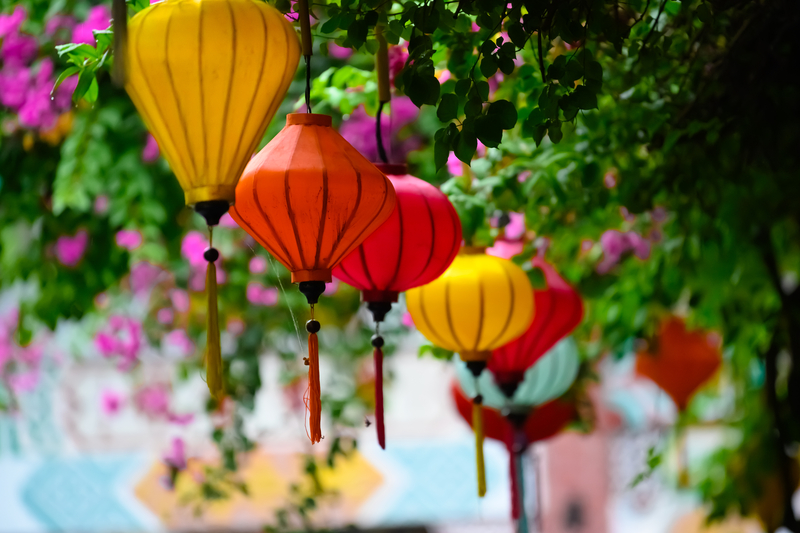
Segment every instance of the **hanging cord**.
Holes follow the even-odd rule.
[[[375,377],[375,399],[376,429],[378,442],[381,448],[385,450],[385,432],[384,411],[383,388],[383,353],[382,348],[384,345],[384,340],[379,331],[380,322],[376,322],[375,334],[371,340],[373,348],[373,353]]]
[[[127,5],[125,0],[113,0],[112,5],[112,15],[114,36],[113,45],[113,50],[114,60],[112,72],[112,80],[119,88],[125,85],[127,65],[126,66],[128,33],[127,24]]]
[[[375,34],[379,47],[376,54],[375,63],[378,85],[379,105],[376,120],[376,137],[378,153],[380,158],[383,163],[388,163],[388,160],[382,136],[382,113],[384,105],[391,101],[391,96],[388,61],[388,44],[384,35],[384,27],[383,23],[378,23],[375,27]]]
[[[298,0],[298,16],[301,28],[301,33],[302,53],[305,59],[306,73],[305,101],[307,113],[312,114],[311,103],[311,57],[313,53],[313,44],[310,26],[310,13],[308,5],[308,0]]]
[[[219,257],[219,253],[213,246],[213,227],[208,225],[209,235],[209,247],[204,253],[204,258],[208,263],[206,277],[207,307],[207,330],[206,377],[208,387],[211,394],[219,403],[223,400],[224,394],[218,314],[216,272],[215,262]]]
[[[308,357],[303,360],[308,367],[308,389],[304,398],[307,409],[309,412],[309,426],[307,429],[308,436],[312,444],[318,443],[322,439],[321,430],[321,397],[317,332],[320,330],[320,324],[314,317],[314,304],[311,304],[311,319],[306,322],[306,329],[308,333]]]
[[[528,533],[528,526],[527,515],[525,509],[524,470],[523,466],[524,450],[515,450],[513,456],[513,465],[516,473],[518,493],[519,516],[517,522],[517,533]],[[538,498],[538,486],[536,492]]]
[[[479,391],[479,386],[478,377],[475,375],[475,383],[476,395],[473,399],[472,425],[475,436],[476,456],[476,465],[478,489],[478,496],[482,498],[486,493],[485,465],[483,452],[484,436],[482,405],[483,398]]]

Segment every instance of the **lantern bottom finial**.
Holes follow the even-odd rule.
[[[201,215],[205,219],[208,226],[214,226],[218,225],[221,218],[228,210],[231,204],[226,200],[212,200],[206,201],[197,202],[194,206],[195,211]]]
[[[312,305],[318,303],[319,297],[325,290],[326,284],[322,281],[303,281],[299,283],[299,289],[306,297],[309,304]]]
[[[380,322],[384,321],[387,313],[391,310],[392,303],[390,302],[371,301],[366,304],[368,309],[372,314],[373,318],[375,322]]]
[[[467,360],[466,365],[475,378],[478,378],[486,367],[486,362],[481,360]]]

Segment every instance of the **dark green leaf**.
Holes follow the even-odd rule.
[[[477,138],[472,132],[462,131],[456,136],[456,143],[454,152],[458,159],[465,163],[470,164],[473,157],[477,149]]]
[[[533,133],[532,137],[536,145],[539,146],[548,130],[547,124],[539,124],[534,127]]]
[[[489,106],[488,115],[498,116],[501,129],[508,130],[514,128],[518,118],[518,114],[514,105],[510,102],[506,100],[499,100],[494,102]]]
[[[437,110],[437,116],[441,122],[449,122],[456,118],[458,110],[458,97],[454,94],[444,94],[442,97]]]
[[[340,20],[340,16],[335,16],[326,21],[320,28],[320,33],[332,33],[338,29]]]
[[[481,115],[475,118],[475,131],[478,139],[487,147],[496,147],[502,142],[502,133],[501,120],[498,115]]]
[[[548,127],[548,136],[553,143],[557,144],[563,139],[563,134],[561,128],[562,124],[561,121],[556,120],[552,121]]]
[[[437,171],[444,167],[446,164],[449,156],[450,150],[449,146],[446,144],[444,139],[437,139],[434,144],[434,158],[435,166]]]
[[[504,75],[509,75],[513,73],[515,66],[513,59],[505,56],[501,56],[497,58],[497,63],[500,70]]]
[[[538,126],[544,123],[545,119],[544,115],[539,108],[534,108],[530,113],[523,123],[522,130],[523,136],[528,137],[533,137],[536,126]]]
[[[521,25],[517,22],[514,22],[508,27],[507,32],[509,37],[514,45],[518,48],[523,48],[526,41],[527,36]]]
[[[347,30],[348,39],[353,43],[355,47],[359,47],[364,44],[367,38],[369,27],[365,20],[362,19],[352,22]]]
[[[481,113],[483,108],[482,102],[477,98],[471,96],[465,105],[465,114],[468,118],[471,117],[475,117]]]
[[[479,96],[482,101],[488,101],[489,97],[490,88],[488,82],[483,80],[475,82],[475,88]]]
[[[484,77],[489,78],[493,76],[498,70],[498,65],[493,56],[485,56],[481,61],[480,70]]]
[[[364,16],[364,19],[368,26],[374,27],[378,21],[379,16],[377,11],[372,10],[367,12]]]
[[[545,276],[543,270],[539,267],[534,267],[526,272],[532,287],[537,290],[543,290],[547,289],[547,284]]]
[[[57,78],[53,88],[51,91],[51,96],[61,84],[64,80],[73,75],[78,73],[80,70],[78,67],[72,66],[64,70]]]
[[[460,97],[465,97],[469,91],[471,86],[471,80],[467,79],[460,79],[456,84],[455,89],[455,93]]]
[[[573,101],[578,108],[584,110],[588,110],[597,108],[597,96],[592,90],[584,86],[578,86],[573,93]]]

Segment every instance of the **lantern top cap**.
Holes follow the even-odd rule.
[[[286,121],[287,119],[286,125],[314,125],[328,127],[332,126],[332,120],[331,116],[322,114],[298,113],[287,114]]]
[[[486,251],[487,247],[483,246],[468,246],[464,245],[466,246],[462,246],[459,252],[460,255],[484,255]]]
[[[408,168],[406,164],[388,163],[374,163],[375,167],[383,173],[387,175],[398,176],[403,176],[408,174]]]

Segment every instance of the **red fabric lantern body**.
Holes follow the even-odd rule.
[[[343,260],[335,270],[335,277],[362,291],[364,302],[396,302],[398,293],[429,283],[440,276],[450,265],[457,254],[461,240],[461,226],[457,213],[447,197],[437,187],[406,173],[405,165],[376,164],[377,168],[386,173],[396,192],[397,206],[388,219]]]
[[[720,341],[718,336],[702,331],[687,331],[683,319],[672,317],[662,323],[658,335],[654,353],[644,352],[637,354],[636,372],[652,380],[672,398],[680,411],[685,410],[691,398],[701,385],[713,376],[721,364]]]
[[[524,378],[525,371],[530,367],[559,341],[570,333],[582,321],[584,310],[580,296],[571,286],[564,281],[552,266],[540,257],[535,257],[532,261],[533,266],[543,270],[547,288],[542,290],[534,290],[534,296],[536,313],[530,327],[522,336],[498,349],[494,350],[488,362],[488,367],[494,375],[496,381],[501,388],[513,391]]]
[[[382,321],[401,292],[426,284],[437,278],[450,266],[458,252],[462,237],[461,225],[457,213],[447,197],[435,186],[408,174],[406,165],[388,164],[376,164],[377,168],[387,174],[395,189],[397,206],[388,219],[341,262],[334,271],[335,277],[362,291],[362,301],[367,302],[376,324]],[[376,428],[379,445],[385,449],[385,429],[383,413],[383,341],[376,328],[376,335],[373,339],[375,372]]]

